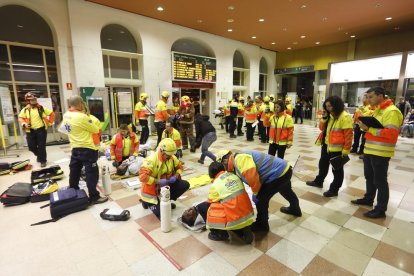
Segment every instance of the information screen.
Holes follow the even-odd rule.
[[[184,54],[175,52],[172,52],[173,70],[173,76],[174,80],[183,80],[201,82],[216,82],[216,59],[214,58]]]

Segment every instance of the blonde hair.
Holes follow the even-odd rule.
[[[71,96],[68,100],[68,106],[71,107],[75,108],[80,111],[83,111],[84,113],[88,113],[88,109],[85,102],[84,101],[81,96],[77,95],[73,95],[75,96]]]

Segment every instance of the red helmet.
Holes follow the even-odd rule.
[[[26,93],[24,97],[26,101],[32,100],[37,98],[30,92],[29,92],[27,93]]]

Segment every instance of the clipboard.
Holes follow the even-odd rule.
[[[381,129],[385,127],[375,118],[371,116],[359,116],[358,119],[359,120],[364,124],[369,127]]]
[[[330,163],[335,170],[338,169],[342,168],[350,159],[348,155],[340,155],[330,158]]]

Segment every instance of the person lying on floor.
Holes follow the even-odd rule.
[[[234,174],[225,171],[223,164],[216,162],[212,162],[209,167],[209,175],[213,180],[209,193],[208,201],[202,203],[185,211],[181,220],[189,225],[194,225],[199,214],[205,222],[207,227],[210,231],[208,238],[214,241],[226,241],[229,237],[228,231],[232,231],[248,245],[253,241],[253,234],[249,226],[253,223],[254,214],[252,205],[249,197],[240,178]]]

